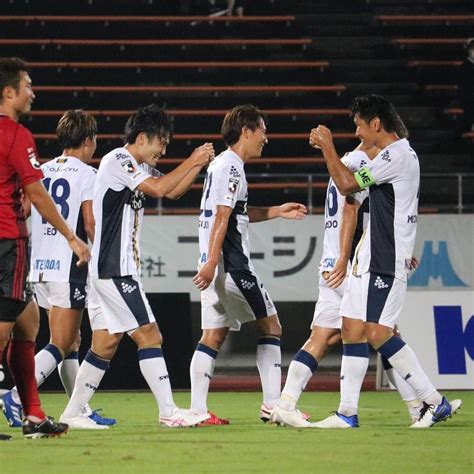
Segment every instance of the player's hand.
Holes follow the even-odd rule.
[[[409,270],[414,270],[419,266],[419,262],[417,258],[413,256],[412,256],[411,260],[409,264]]]
[[[332,135],[330,129],[323,125],[319,125],[317,128],[313,128],[310,133],[309,142],[310,146],[319,149],[323,149],[328,147],[333,146],[333,142]]]
[[[210,163],[215,157],[215,153],[214,148],[212,143],[204,143],[204,144],[196,148],[191,155],[190,159],[194,160],[197,166],[204,166]]]
[[[193,282],[198,289],[202,291],[209,287],[214,278],[215,274],[216,265],[210,262],[205,263],[199,270],[197,274],[193,278]]]
[[[78,258],[77,266],[79,267],[84,265],[90,260],[91,256],[90,251],[86,243],[78,237],[75,234],[68,242],[70,249],[75,253]]]
[[[279,217],[290,219],[295,219],[300,220],[304,218],[308,212],[306,206],[299,203],[289,202],[279,206]]]
[[[346,276],[347,270],[347,261],[341,260],[338,259],[333,269],[329,273],[328,277],[326,281],[328,287],[334,289],[338,287],[343,283]]]

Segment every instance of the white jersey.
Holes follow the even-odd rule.
[[[325,205],[325,231],[324,236],[323,251],[319,269],[320,273],[333,270],[340,253],[340,238],[339,234],[342,221],[342,212],[346,198],[340,193],[332,179],[330,179],[328,184]],[[362,151],[356,150],[347,154],[342,160],[349,169],[354,172],[367,164],[369,160],[368,156]],[[361,204],[368,195],[368,191],[363,190],[351,196]]]
[[[63,217],[80,238],[87,241],[81,208],[82,203],[93,199],[93,188],[96,174],[96,170],[74,157],[60,156],[42,165],[41,169],[44,175],[43,183],[54,201]],[[76,264],[78,260],[70,248],[65,238],[39,214],[33,205],[31,215],[32,220],[31,253],[31,262],[30,281],[85,283],[87,278],[87,266],[78,268]]]
[[[406,139],[401,139],[384,148],[376,157],[357,173],[359,180],[369,182],[370,210],[369,224],[359,243],[353,262],[353,271],[355,275],[360,275],[368,271],[376,273],[394,276],[405,281],[409,270],[415,242],[417,221],[420,178],[420,173],[418,157]]]
[[[209,255],[209,238],[214,224],[217,207],[219,205],[227,206],[233,208],[222,247],[222,251],[219,261],[219,265],[223,266],[225,272],[248,270],[254,271],[250,259],[247,206],[248,190],[243,162],[237,154],[228,149],[216,157],[211,163],[208,168],[204,185],[200,208],[199,227],[199,242],[200,250],[199,265],[206,263]]]
[[[145,195],[136,189],[141,183],[151,176],[148,166],[140,166],[135,159],[124,147],[113,150],[102,158],[98,171],[94,188],[93,208],[95,220],[95,237],[92,251],[91,270],[91,278],[108,278],[126,276],[139,276],[141,272],[139,241],[144,211],[144,203]]]

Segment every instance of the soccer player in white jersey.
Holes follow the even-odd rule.
[[[242,323],[252,322],[259,335],[257,350],[257,365],[262,383],[263,399],[260,415],[264,421],[268,421],[271,409],[280,396],[281,384],[281,361],[280,344],[281,328],[275,307],[260,279],[256,274],[250,258],[248,222],[258,222],[279,217],[290,219],[302,219],[307,212],[304,204],[290,203],[266,208],[247,206],[248,192],[244,166],[247,161],[259,158],[267,141],[264,115],[253,105],[242,105],[234,108],[225,115],[221,132],[228,149],[219,155],[208,168],[202,197],[199,224],[199,237],[200,255],[198,272],[193,281],[201,291],[202,336],[191,361],[191,412],[199,414],[208,414],[207,397],[217,355],[230,330],[239,330]],[[210,417],[204,424],[222,425],[230,423],[210,413]]]
[[[78,337],[86,295],[87,266],[76,266],[78,260],[64,238],[39,213],[34,206],[31,206],[31,254],[30,277],[38,304],[48,311],[51,338],[49,344],[35,355],[35,378],[39,387],[58,366],[60,376],[67,393],[71,395],[79,366],[78,359],[78,345],[75,341]],[[59,143],[63,151],[62,155],[42,165],[41,169],[44,176],[43,183],[55,202],[62,216],[79,237],[85,241],[94,239],[94,221],[92,211],[93,188],[96,170],[89,165],[96,148],[97,123],[93,117],[81,110],[69,110],[60,118],[56,131]],[[22,409],[16,386],[3,397],[4,412],[11,427],[21,427],[22,417]],[[86,406],[84,411],[99,423],[108,421]]]
[[[141,270],[139,240],[144,211],[144,196],[178,198],[187,191],[203,167],[215,157],[212,143],[207,143],[195,149],[189,158],[168,174],[157,177],[152,176],[152,170],[165,152],[171,136],[171,122],[164,109],[153,104],[139,109],[129,118],[125,127],[125,146],[113,150],[102,158],[94,184],[93,210],[95,221],[95,233],[90,270],[91,293],[96,300],[94,311],[99,307],[101,314],[94,313],[91,320],[102,319],[107,330],[93,330],[92,346],[80,367],[73,394],[60,419],[69,421],[70,428],[103,428],[81,414],[81,409],[89,400],[98,386],[124,333],[128,334],[137,345],[140,370],[154,395],[160,411],[160,424],[170,427],[193,426],[206,419],[208,415],[198,416],[176,407],[173,398],[168,374],[161,347],[162,337],[140,281]]]
[[[367,149],[374,146],[381,150],[376,157],[355,173],[342,164],[335,149],[330,130],[322,124],[310,132],[310,144],[321,148],[331,177],[342,194],[347,195],[362,189],[369,188],[370,202],[370,213],[369,224],[357,247],[341,308],[343,317],[342,336],[344,347],[341,371],[341,401],[336,413],[314,425],[320,428],[349,428],[358,426],[358,403],[362,382],[368,366],[368,359],[360,353],[360,344],[367,342],[386,358],[395,370],[415,391],[418,397],[424,404],[419,420],[412,424],[412,428],[427,428],[450,417],[461,405],[461,399],[450,402],[437,391],[421,367],[412,349],[398,336],[393,334],[393,328],[402,309],[415,240],[420,180],[418,157],[406,139],[400,139],[396,132],[396,125],[400,119],[393,105],[382,96],[369,95],[356,98],[352,107],[351,115],[356,127],[356,135]]]
[[[360,236],[365,225],[365,209],[368,199],[368,191],[358,192],[345,198],[330,179],[326,193],[323,253],[319,269],[319,295],[313,318],[310,337],[295,356],[290,364],[285,385],[280,399],[272,411],[271,421],[280,425],[308,428],[314,425],[308,421],[308,416],[301,412],[296,407],[300,396],[321,361],[325,356],[330,346],[340,342],[340,332],[342,320],[340,309],[342,298],[346,287],[347,277],[354,244]],[[384,362],[387,375],[406,403],[412,420],[416,421],[419,416],[421,404],[412,388]],[[344,164],[353,172],[357,171],[378,153],[379,149],[360,150],[360,146],[356,150],[346,155],[343,159]],[[362,343],[359,348],[364,357],[368,357],[368,347],[366,343]]]

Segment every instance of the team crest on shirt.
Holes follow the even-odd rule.
[[[121,163],[121,165],[124,170],[125,171],[130,174],[134,174],[137,171],[131,160],[128,160]]]
[[[228,188],[231,193],[235,193],[237,189],[239,183],[239,179],[233,178],[229,178],[228,187]]]
[[[36,155],[35,150],[33,147],[29,147],[27,150],[28,158],[32,166],[36,169],[40,169],[41,166],[37,159]]]

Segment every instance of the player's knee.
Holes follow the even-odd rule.
[[[219,351],[226,339],[227,335],[227,331],[213,330],[205,330],[201,338],[200,342],[205,345]]]

